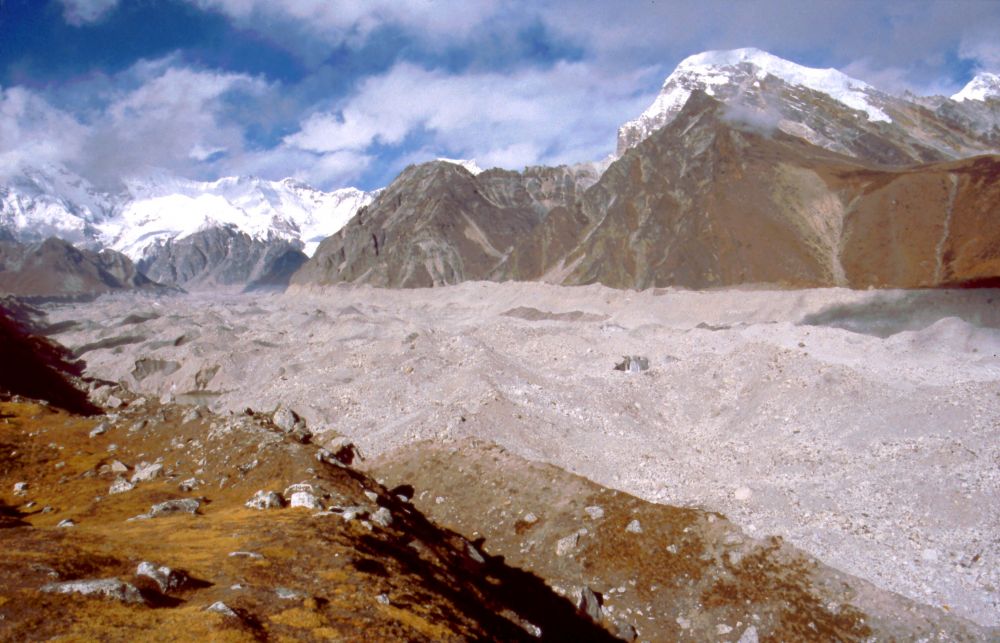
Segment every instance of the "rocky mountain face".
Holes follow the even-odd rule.
[[[91,297],[110,292],[128,290],[139,290],[152,293],[176,292],[176,288],[172,288],[153,281],[140,272],[129,258],[122,254],[108,249],[97,251],[79,249],[61,239],[51,238],[42,242],[26,244],[15,242],[0,242],[0,291],[26,298],[43,299],[75,299]]]
[[[110,248],[122,252],[145,269],[154,271],[153,279],[186,288],[245,285],[261,283],[279,287],[325,237],[339,229],[362,206],[371,201],[373,194],[350,188],[325,193],[295,180],[267,181],[252,177],[231,177],[212,182],[196,182],[165,175],[129,180],[116,192],[100,190],[66,167],[25,168],[20,174],[0,181],[0,239],[34,242],[55,236],[88,249]]]
[[[264,239],[256,238],[230,225],[203,230],[181,238],[162,241],[148,248],[138,263],[138,269],[151,278],[164,283],[181,284],[188,290],[200,290],[224,288],[251,289],[270,288],[281,289],[287,285],[291,276],[307,259],[299,243],[285,239],[272,237]]]
[[[852,155],[819,146],[694,88],[667,124],[624,152],[593,185],[559,190],[542,199],[528,189],[529,202],[498,198],[490,187],[499,174],[472,176],[445,166],[431,165],[408,169],[374,205],[326,243],[292,280],[299,284],[349,281],[396,287],[437,285],[471,279],[540,280],[568,284],[600,283],[621,289],[672,286],[703,288],[753,283],[785,286],[912,287],[992,283],[1000,274],[1000,182],[1000,157],[988,156],[915,165],[886,165],[887,159],[942,158],[947,155],[909,139],[856,138]]]
[[[754,48],[700,53],[683,60],[665,82],[657,99],[642,115],[619,128],[618,145],[619,156],[677,117],[693,92],[701,91],[727,104],[734,116],[764,128],[779,130],[829,150],[879,164],[898,165],[956,159],[1000,150],[1000,96],[989,90],[989,80],[979,76],[951,99],[894,96],[833,69],[822,70],[803,67]]]
[[[674,285],[699,288],[765,282],[787,286],[926,287],[977,281],[1000,275],[1000,230],[990,223],[1000,217],[1000,158],[987,156],[966,160],[896,169],[881,168],[823,149],[779,130],[761,131],[754,122],[736,121],[727,106],[697,91],[674,121],[625,153],[582,198],[576,217],[583,225],[574,229],[579,243],[556,262],[555,257],[534,272],[514,272],[518,279],[546,278],[572,284],[598,282],[615,287],[638,288]],[[564,237],[558,242],[566,248],[573,243]]]
[[[291,280],[296,284],[353,282],[392,287],[426,287],[495,277],[515,247],[545,219],[551,208],[572,202],[597,179],[597,170],[589,165],[570,167],[533,167],[519,173],[494,168],[475,175],[456,163],[437,161],[407,168],[370,206],[361,209],[348,225],[322,243],[316,253]]]

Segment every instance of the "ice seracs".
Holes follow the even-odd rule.
[[[1000,75],[988,72],[980,72],[959,92],[951,96],[952,100],[960,102],[969,101],[984,101],[988,99],[1000,99]]]

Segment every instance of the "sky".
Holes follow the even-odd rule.
[[[617,126],[641,113],[654,99],[665,78],[684,57],[706,50],[757,47],[809,67],[833,67],[887,91],[950,95],[980,71],[1000,71],[1000,2],[993,0],[697,0],[0,0],[0,176],[43,164],[63,165],[106,188],[123,178],[165,172],[204,181],[230,175],[255,175],[270,179],[292,177],[326,190],[353,185],[368,190],[387,185],[406,165],[440,157],[474,159],[482,167],[510,168],[599,160],[614,151]]]

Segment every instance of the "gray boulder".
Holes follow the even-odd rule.
[[[159,588],[161,592],[165,594],[175,590],[183,588],[189,581],[188,575],[182,571],[172,569],[166,566],[157,566],[156,564],[146,561],[142,561],[138,566],[136,573],[136,577],[147,577],[154,581]]]
[[[79,580],[47,584],[41,588],[41,591],[49,593],[72,594],[80,594],[86,596],[94,596],[111,599],[130,604],[144,604],[145,600],[139,591],[134,585],[122,581],[116,578],[108,579]]]

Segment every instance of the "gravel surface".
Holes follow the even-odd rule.
[[[449,288],[401,291],[345,287],[270,295],[166,298],[116,297],[50,308],[51,322],[77,321],[55,339],[81,350],[92,374],[167,398],[225,409],[274,409],[281,402],[305,418],[314,432],[329,430],[352,436],[366,455],[385,453],[421,439],[486,438],[530,459],[550,462],[595,481],[658,502],[719,510],[754,535],[777,534],[843,571],[985,625],[1000,623],[1000,291],[856,291],[842,290],[617,291],[596,286],[570,288],[536,284],[468,283]],[[649,370],[636,373],[614,370],[625,354],[649,358]]]

